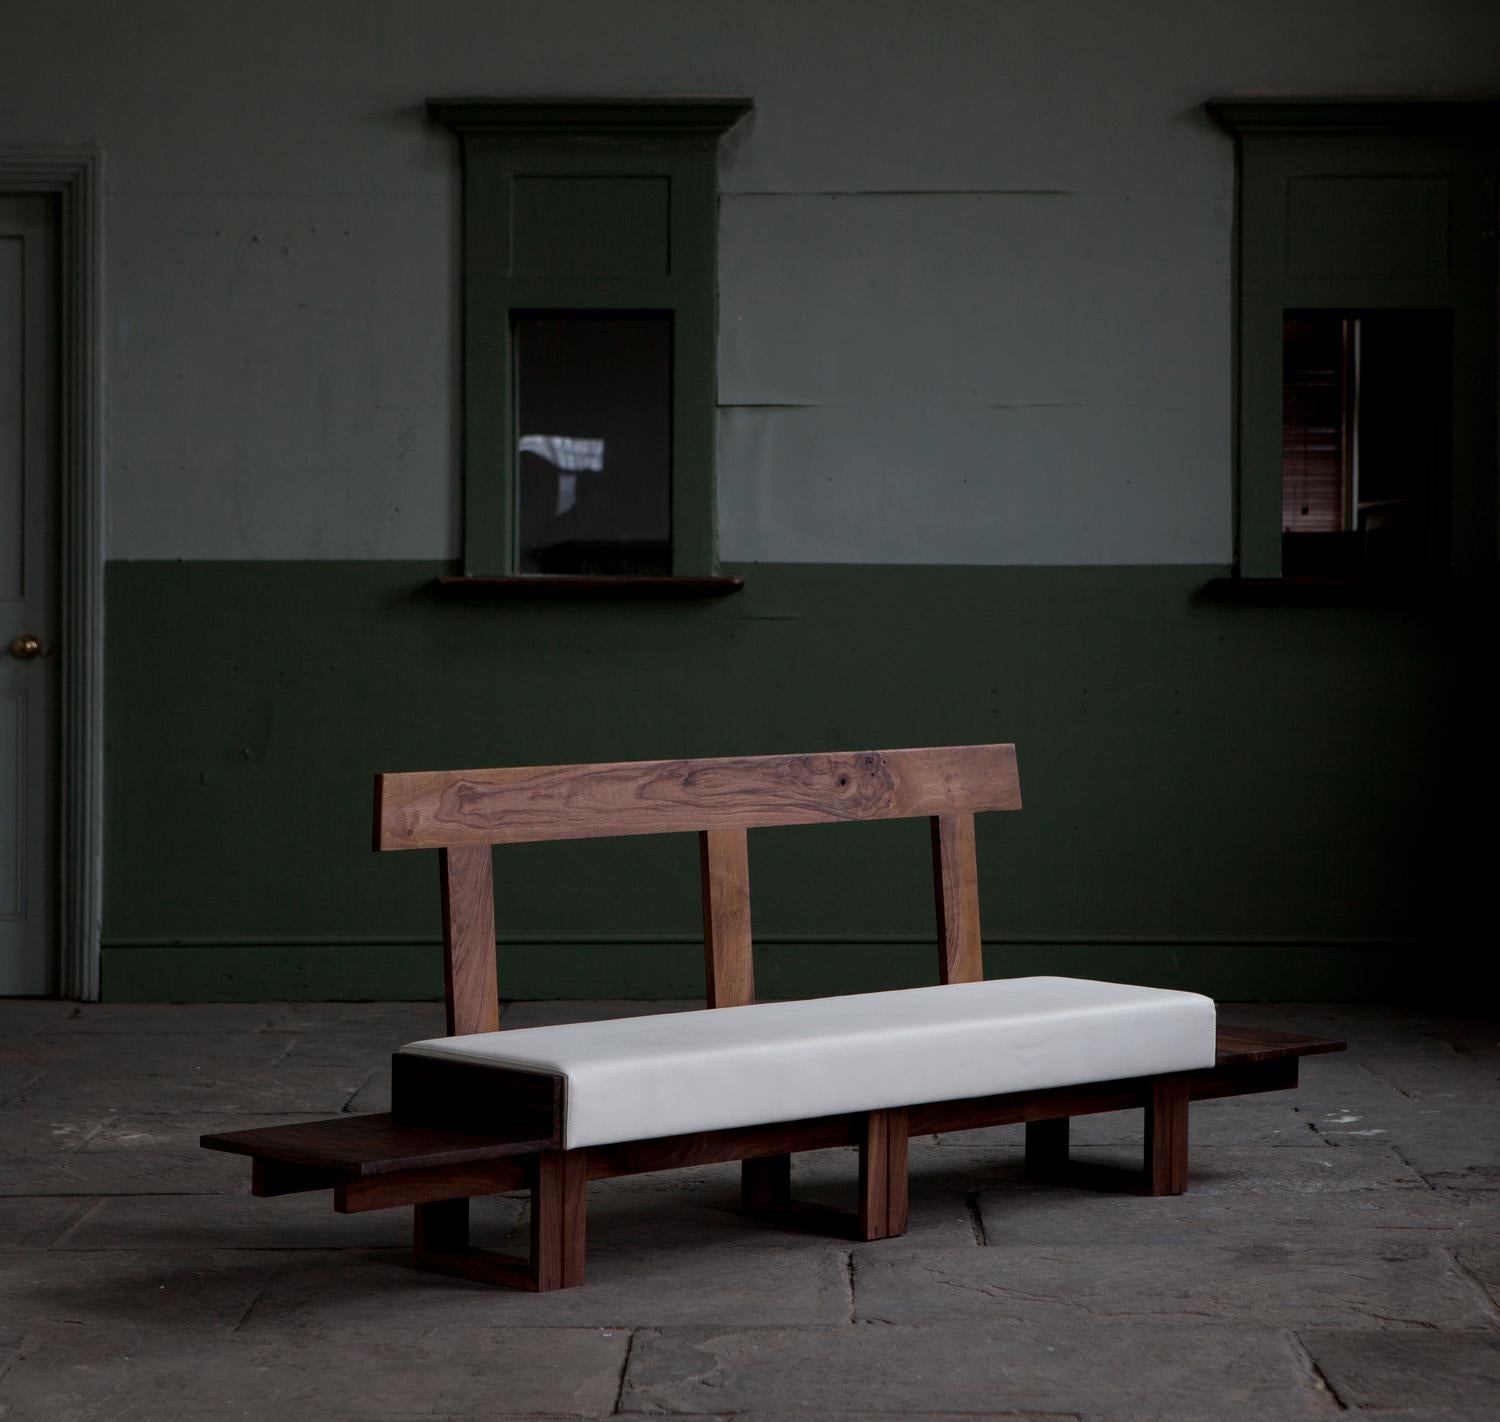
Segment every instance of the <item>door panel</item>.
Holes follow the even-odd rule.
[[[53,200],[42,197],[0,197],[0,995],[43,995],[55,990],[57,738],[57,633],[58,441],[57,228]],[[41,641],[39,655],[12,643],[28,633]]]

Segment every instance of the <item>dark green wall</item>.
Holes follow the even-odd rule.
[[[440,992],[435,855],[370,852],[371,774],[386,770],[1015,740],[1027,809],[981,819],[979,844],[989,973],[1066,971],[1199,988],[1223,997],[1393,997],[1421,991],[1435,965],[1458,967],[1492,853],[1466,828],[1494,785],[1488,760],[1490,613],[1460,596],[1409,608],[1236,608],[1197,597],[1218,568],[974,568],[748,565],[744,592],[718,601],[445,601],[431,587],[438,563],[149,563],[109,566],[105,998],[430,997]],[[503,996],[655,996],[701,993],[694,841],[678,836],[507,848],[495,856]],[[769,996],[914,983],[932,976],[930,867],[923,823],[756,831],[751,848],[761,988]]]

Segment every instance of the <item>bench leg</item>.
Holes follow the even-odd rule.
[[[858,1237],[868,1241],[905,1235],[908,1225],[908,1114],[905,1107],[868,1112],[864,1118],[864,1131],[860,1146]]]
[[[1049,1183],[1059,1183],[1067,1178],[1069,1166],[1070,1119],[1066,1116],[1025,1122],[1025,1175],[1028,1180]]]
[[[782,1209],[791,1204],[791,1154],[786,1153],[742,1160],[741,1203],[744,1212],[751,1214]]]
[[[1182,1076],[1160,1078],[1152,1083],[1150,1098],[1145,1104],[1145,1130],[1144,1193],[1154,1196],[1179,1195],[1186,1191],[1188,1180],[1188,1136],[1189,1102],[1187,1082]]]
[[[414,1261],[420,1268],[481,1282],[533,1291],[551,1291],[584,1283],[586,1212],[587,1150],[544,1151],[535,1158],[531,1188],[531,1246],[529,1260],[472,1247],[469,1243],[469,1199],[459,1198],[420,1204],[414,1208]]]
[[[545,1151],[539,1156],[536,1181],[532,1190],[531,1237],[531,1264],[536,1291],[548,1291],[580,1285],[584,1282],[586,1223],[587,1150]]]

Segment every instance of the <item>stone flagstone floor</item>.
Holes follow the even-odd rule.
[[[589,1282],[583,1289],[528,1297],[415,1272],[407,1262],[408,1211],[337,1217],[325,1195],[252,1200],[246,1161],[197,1149],[200,1132],[384,1107],[390,1050],[442,1030],[439,1007],[408,1004],[100,1006],[0,1001],[0,1420],[569,1418],[588,1417],[1024,1419],[1367,1419],[1500,1419],[1500,1024],[1395,1008],[1225,1007],[1224,1020],[1349,1037],[1349,1054],[1306,1061],[1300,1091],[1194,1106],[1191,1192],[1179,1199],[1138,1199],[1022,1184],[1018,1128],[912,1141],[912,1227],[907,1238],[862,1246],[749,1223],[736,1215],[737,1169],[717,1166],[591,1186]],[[1077,1155],[1125,1163],[1140,1146],[1136,1112],[1075,1121]],[[838,1150],[798,1158],[798,1193],[835,1202],[853,1192],[854,1156]],[[510,1004],[509,1026],[660,1009],[678,1004]],[[516,1200],[476,1202],[480,1242],[518,1249],[525,1219]]]

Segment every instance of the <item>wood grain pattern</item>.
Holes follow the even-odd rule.
[[[1298,1085],[1299,1073],[1298,1059],[1293,1056],[1262,1061],[1239,1062],[1232,1060],[1189,1074],[1190,1099],[1197,1101],[1291,1089]]]
[[[345,1176],[373,1176],[399,1171],[460,1164],[473,1161],[515,1156],[539,1149],[539,1142],[450,1130],[419,1121],[399,1121],[390,1113],[374,1113],[201,1136],[202,1147],[313,1170],[325,1170]]]
[[[858,1239],[870,1241],[904,1235],[908,1226],[908,1146],[909,1122],[904,1107],[866,1113],[863,1117],[859,1153]]]
[[[1146,1193],[1155,1196],[1180,1195],[1186,1191],[1188,1182],[1189,1084],[1184,1074],[1157,1077],[1151,1084],[1145,1111],[1145,1165]]]
[[[1020,809],[1021,800],[1013,745],[997,744],[961,747],[387,774],[376,777],[375,847],[382,850],[436,848],[760,826],[807,824]]]
[[[747,831],[741,826],[723,826],[699,832],[702,911],[704,930],[706,1001],[709,1008],[749,1005],[754,1002],[753,950],[751,928]]]
[[[535,1288],[538,1292],[578,1286],[584,1282],[586,1215],[587,1152],[583,1150],[544,1151],[538,1159],[532,1197],[531,1236],[531,1265]]]
[[[939,979],[942,984],[980,982],[984,976],[979,906],[974,814],[968,813],[932,816],[931,831],[939,954]]]
[[[1278,1059],[1340,1052],[1347,1049],[1347,1042],[1341,1039],[1326,1038],[1280,1032],[1271,1030],[1227,1025],[1221,1022],[1217,1028],[1217,1060],[1223,1064],[1268,1061]]]
[[[447,1028],[448,1036],[499,1030],[499,1010],[491,849],[481,844],[442,849],[439,857]]]
[[[374,1176],[346,1177],[334,1186],[334,1207],[338,1213],[356,1213],[470,1196],[509,1192],[523,1187],[529,1175],[523,1162],[510,1159],[492,1159],[454,1165],[393,1172]]]

